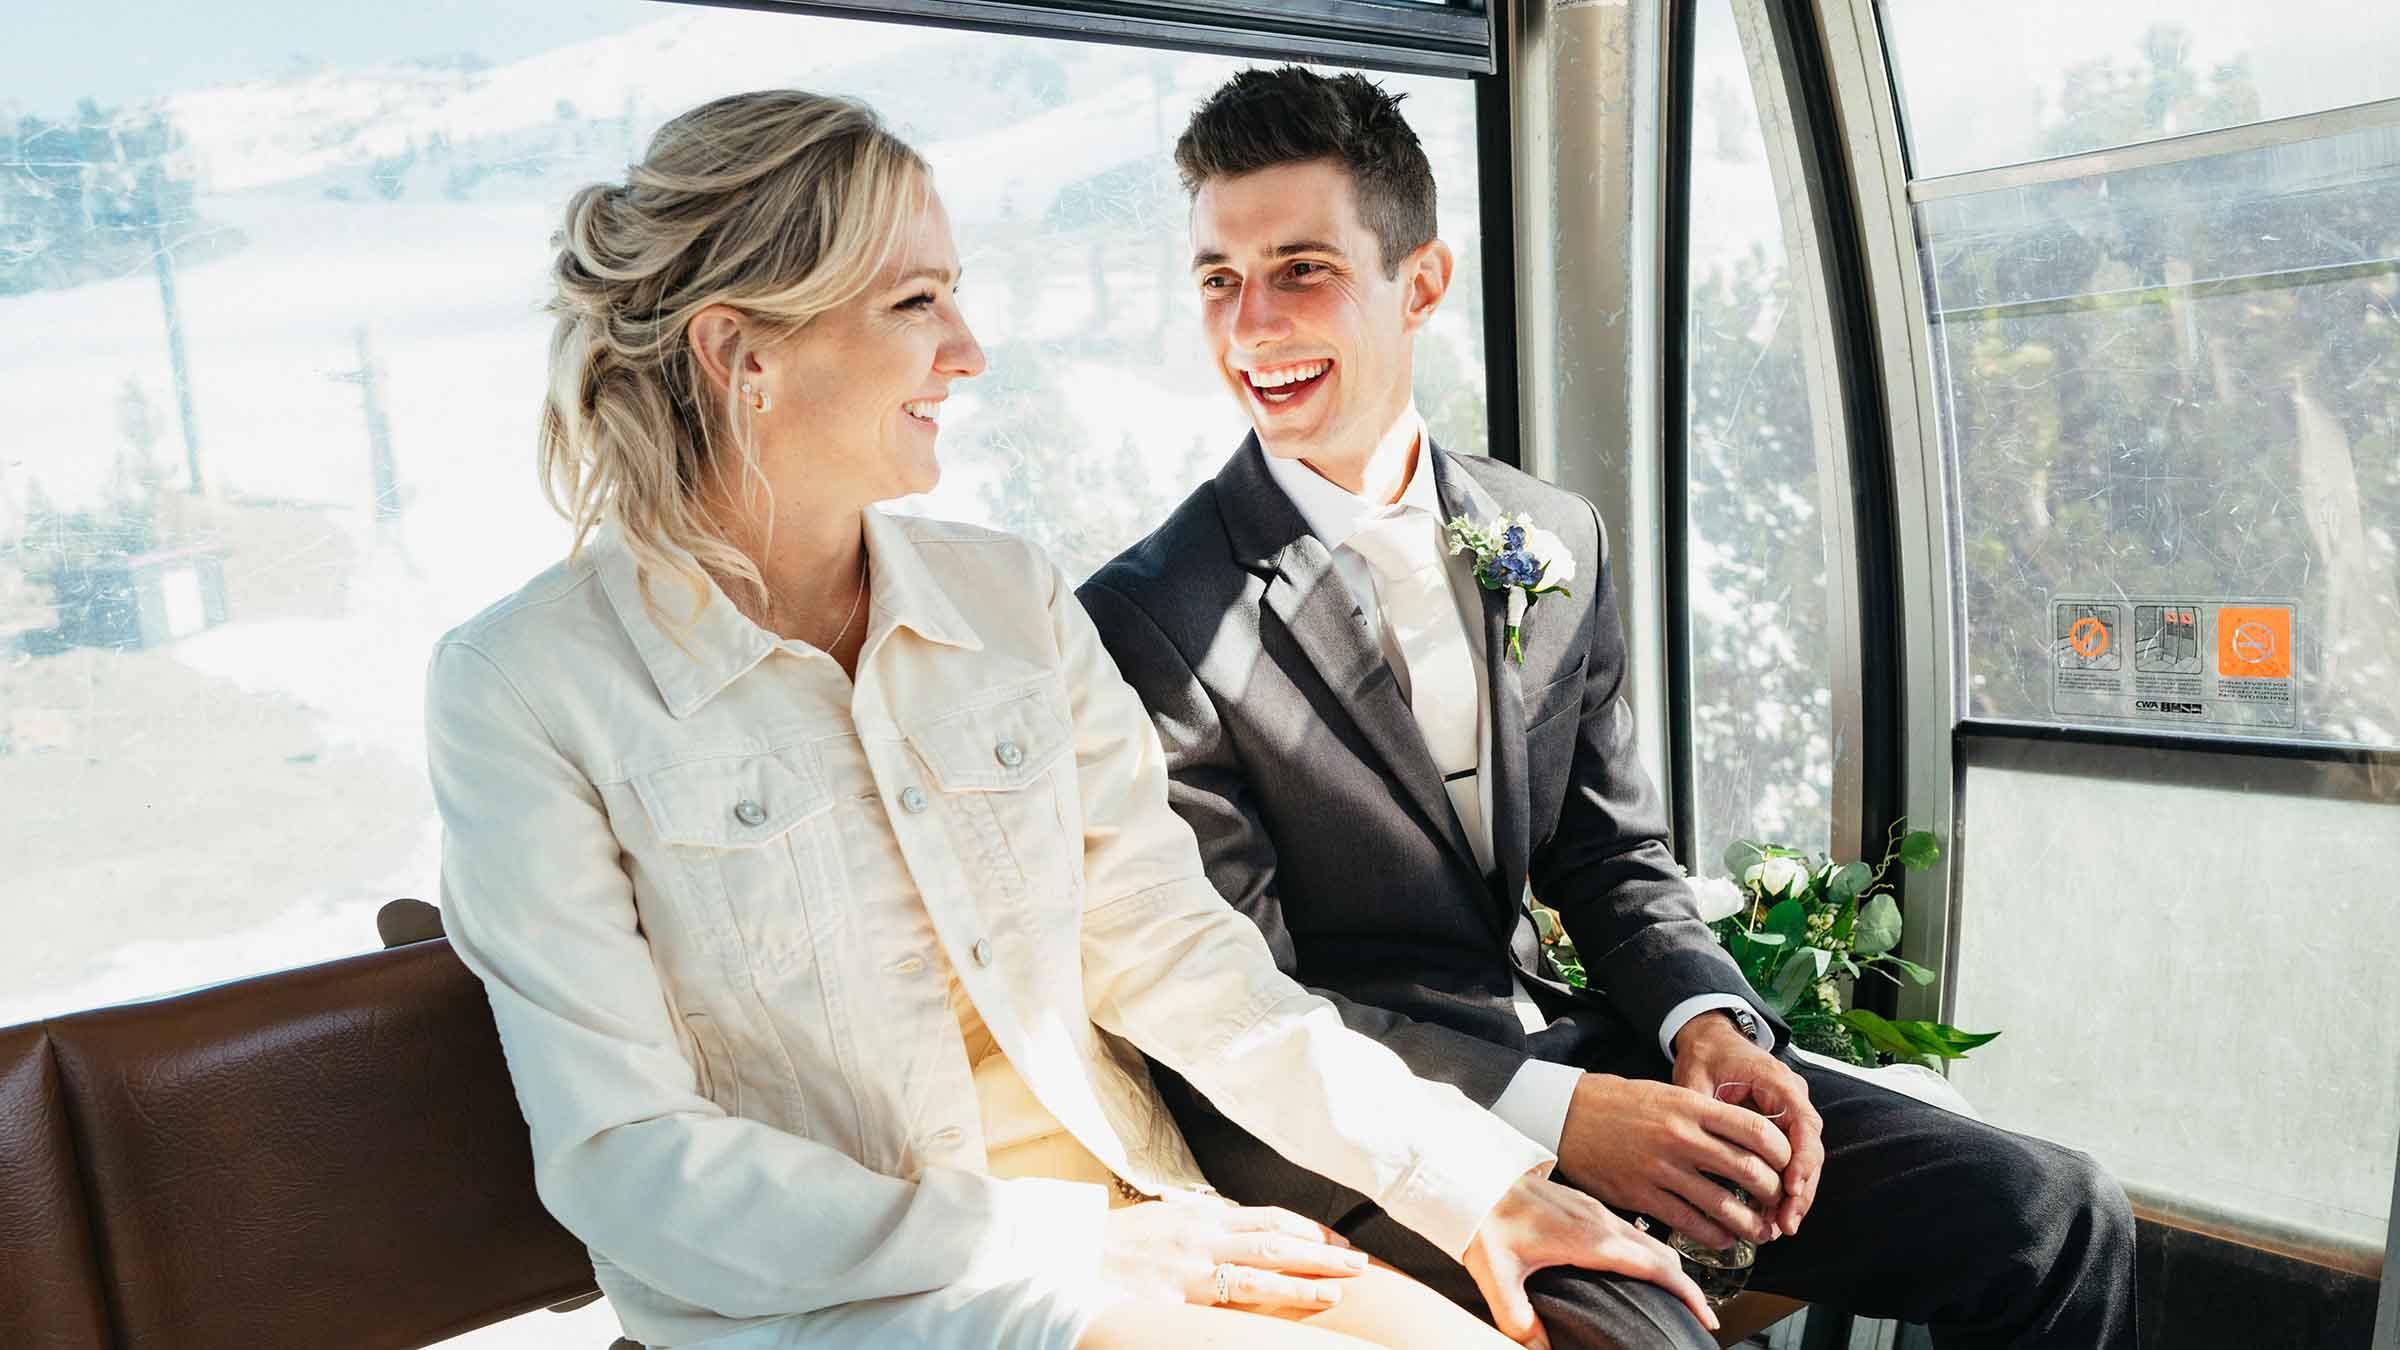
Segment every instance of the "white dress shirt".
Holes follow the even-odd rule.
[[[1266,456],[1269,473],[1299,511],[1310,530],[1329,549],[1337,573],[1350,590],[1370,634],[1407,689],[1404,657],[1380,620],[1374,567],[1348,543],[1363,523],[1397,512],[1423,512],[1437,531],[1444,522],[1434,476],[1421,449],[1426,429],[1413,400],[1371,451],[1363,477],[1365,494],[1353,493],[1318,474],[1303,461]],[[1448,571],[1459,616],[1458,640],[1466,646],[1477,680],[1479,821],[1463,822],[1479,867],[1489,873],[1494,855],[1489,823],[1492,819],[1490,675],[1483,646],[1474,638],[1482,631],[1483,607],[1480,588],[1470,574],[1471,560],[1461,554]],[[1581,1071],[1573,1066],[1529,1057],[1494,1104],[1492,1112],[1548,1151],[1557,1151]],[[1739,997],[1713,992],[1684,1000],[1671,1010],[1659,1030],[1660,1050],[1672,1061],[1674,1036],[1694,1018],[1712,1010],[1747,1006]],[[1513,1006],[1529,1035],[1548,1025],[1524,985],[1512,973]],[[1772,1033],[1760,1023],[1761,1048],[1773,1050]]]

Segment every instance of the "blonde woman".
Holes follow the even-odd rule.
[[[487,988],[527,1121],[543,1200],[583,1240],[629,1335],[651,1345],[1036,1348],[1506,1345],[1492,1330],[1295,1215],[1215,1199],[1158,1099],[1141,1051],[1170,1065],[1294,1160],[1366,1195],[1469,1267],[1506,1327],[1539,1340],[1521,1285],[1529,1271],[1562,1263],[1644,1272],[1704,1307],[1666,1249],[1545,1175],[1554,1159],[1447,1087],[1428,1084],[1277,972],[1257,931],[1208,888],[1191,834],[1170,810],[1156,737],[1058,572],[1024,542],[989,530],[881,514],[871,504],[933,487],[942,401],[984,361],[956,305],[957,253],[924,163],[855,102],[775,91],[710,102],[663,127],[628,181],[575,195],[555,266],[557,324],[541,468],[578,541],[572,555],[440,642],[429,673],[429,758],[444,825],[443,890],[451,939]]]

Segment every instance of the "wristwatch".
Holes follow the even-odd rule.
[[[1760,1041],[1761,1022],[1748,1006],[1732,1006],[1713,1010],[1722,1012],[1733,1021],[1744,1037],[1755,1043]]]

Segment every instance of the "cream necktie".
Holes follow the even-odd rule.
[[[1490,832],[1483,819],[1477,775],[1480,757],[1481,720],[1473,658],[1453,595],[1435,521],[1429,513],[1413,508],[1399,508],[1363,523],[1346,543],[1372,567],[1388,652],[1396,653],[1399,676],[1423,737],[1480,869],[1489,874],[1492,867]]]

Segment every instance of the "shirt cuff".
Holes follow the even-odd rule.
[[[993,1189],[992,1218],[985,1239],[955,1283],[972,1288],[986,1288],[1040,1275],[1070,1283],[1096,1282],[1100,1268],[1104,1221],[1109,1209],[1109,1192],[1099,1185],[1030,1177],[1004,1180],[984,1179]]]
[[[1687,998],[1673,1007],[1662,1022],[1659,1037],[1661,1051],[1671,1065],[1674,1061],[1673,1041],[1676,1035],[1694,1018],[1714,1010],[1751,1007],[1748,1001],[1738,996],[1722,993],[1704,993]],[[1764,1017],[1752,1009],[1757,1018],[1753,1039],[1764,1050],[1772,1054],[1775,1048],[1773,1030]]]
[[[1382,1204],[1391,1217],[1420,1234],[1453,1259],[1461,1259],[1493,1208],[1528,1172],[1547,1179],[1556,1162],[1554,1154],[1510,1130],[1491,1128],[1483,1141],[1458,1137],[1463,1131],[1419,1154],[1415,1165]],[[1460,1100],[1489,1126],[1497,1125],[1489,1115]]]
[[[1493,1114],[1533,1142],[1555,1154],[1559,1150],[1574,1091],[1584,1072],[1570,1065],[1528,1057],[1490,1109]]]

